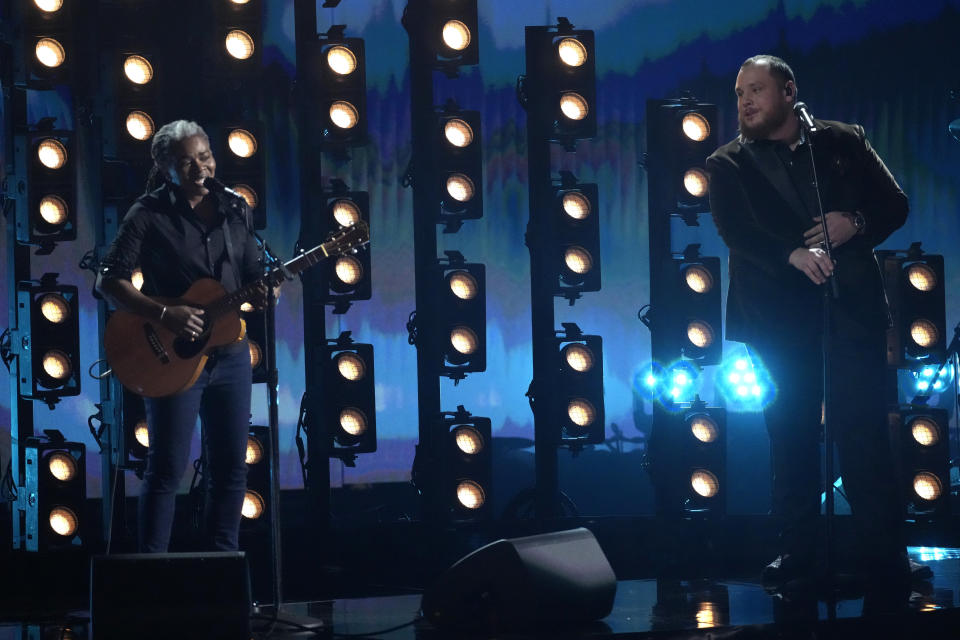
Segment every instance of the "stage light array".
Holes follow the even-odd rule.
[[[605,440],[605,415],[603,389],[603,366],[602,337],[593,335],[583,335],[575,324],[565,324],[566,335],[557,338],[556,347],[559,374],[557,391],[550,400],[559,403],[560,428],[559,439],[562,444],[569,445],[598,444]]]
[[[26,551],[49,551],[64,550],[82,545],[86,526],[84,504],[86,497],[85,447],[82,443],[66,442],[58,431],[46,431],[47,436],[27,439],[25,449],[25,490],[33,499],[26,501]]]
[[[347,309],[353,301],[370,300],[372,293],[371,264],[371,255],[369,245],[365,245],[352,252],[333,257],[321,268],[325,270],[326,289],[323,293],[324,303],[334,306],[334,313],[341,313]],[[369,196],[368,192],[350,191],[341,181],[334,181],[329,188],[324,190],[324,224],[320,227],[331,230],[349,227],[360,221],[370,225]]]
[[[29,144],[29,157],[27,161],[28,205],[29,209],[26,224],[17,224],[17,240],[24,243],[38,245],[48,252],[58,242],[75,240],[77,236],[77,226],[74,135],[70,132],[60,131],[31,136]]]
[[[265,229],[267,222],[267,216],[265,204],[266,169],[262,127],[259,123],[243,122],[222,128],[220,139],[221,147],[216,151],[217,165],[217,179],[240,195],[250,210],[254,229]]]
[[[492,484],[492,440],[491,421],[487,418],[473,416],[460,405],[458,412],[444,414],[441,429],[446,434],[443,459],[444,469],[444,491],[451,515],[458,520],[476,520],[488,518],[491,514]]]
[[[266,314],[265,309],[256,309],[246,302],[241,308],[241,316],[244,323],[250,357],[253,383],[266,383],[268,379],[268,369],[265,355],[267,347]]]
[[[536,94],[539,107],[528,116],[543,119],[550,124],[550,140],[569,146],[575,140],[588,139],[597,135],[596,95],[596,62],[593,31],[574,29],[565,19],[561,19],[560,28],[555,32],[545,32],[537,37],[535,42],[528,39],[527,48],[536,47],[534,68],[528,69],[525,89],[529,95]]]
[[[570,174],[564,172],[561,185],[555,188],[552,211],[556,236],[556,246],[554,250],[554,261],[556,272],[556,295],[575,299],[584,291],[599,291],[601,286],[600,239],[599,226],[598,189],[596,184],[581,184]]]
[[[325,377],[327,388],[322,391],[325,397],[324,405],[326,412],[326,431],[329,435],[331,451],[338,453],[367,453],[376,451],[376,415],[373,348],[371,344],[352,343],[348,331],[335,340],[330,341],[324,353],[327,370]]]
[[[244,530],[268,528],[270,519],[269,503],[270,494],[270,432],[267,426],[251,426],[248,434],[245,461],[247,465],[247,486],[241,511],[242,515],[241,525]]]
[[[41,400],[50,404],[57,402],[61,397],[78,395],[80,391],[79,322],[78,290],[76,286],[57,284],[56,274],[45,274],[39,282],[28,282],[18,283],[18,303],[21,313],[21,318],[30,328],[30,347],[21,353],[21,373],[19,381],[19,394],[26,398]]]
[[[893,323],[887,334],[888,362],[891,366],[917,368],[929,363],[938,364],[944,360],[947,345],[945,303],[944,266],[943,255],[923,254],[918,242],[905,252],[881,251],[877,254],[883,266],[885,286]]]
[[[724,409],[706,407],[705,403],[695,401],[687,412],[679,415],[682,419],[682,436],[678,454],[688,475],[687,495],[683,505],[685,512],[723,516],[725,513],[726,447],[726,413]]]
[[[456,74],[458,67],[475,65],[479,63],[478,15],[476,0],[423,0],[409,4],[403,18],[404,25],[412,33],[415,29],[425,41],[426,46],[431,55],[431,64],[434,69],[441,70],[451,76]]]
[[[230,68],[243,73],[254,73],[259,67],[262,56],[263,42],[262,9],[260,0],[251,0],[247,2],[221,1],[216,2],[217,32],[220,38],[223,55]]]
[[[117,66],[115,71],[117,82],[116,136],[118,157],[135,165],[142,165],[145,158],[149,158],[149,150],[153,135],[159,125],[163,123],[154,64],[154,55],[141,50],[128,50],[117,55]]]
[[[458,253],[455,257],[449,264],[442,265],[435,281],[440,290],[439,311],[441,318],[439,335],[429,338],[442,340],[443,360],[440,364],[439,373],[455,379],[462,378],[465,373],[486,371],[486,291],[485,268],[484,264],[466,263]]]
[[[321,146],[324,150],[335,151],[366,144],[367,136],[365,48],[363,39],[344,37],[343,26],[334,26],[328,33],[320,35],[316,43],[312,43],[307,63],[307,77],[311,79],[307,87],[308,99],[316,118],[320,119],[317,125]]]
[[[438,223],[446,224],[449,231],[459,230],[462,220],[482,218],[483,212],[483,185],[480,116],[478,111],[460,111],[452,102],[446,109],[435,116],[434,162],[439,204]]]
[[[720,260],[716,257],[700,257],[697,245],[690,245],[682,255],[673,257],[668,274],[672,281],[668,285],[674,294],[665,301],[666,308],[659,312],[656,319],[674,356],[695,360],[700,366],[719,364],[722,358],[722,314],[720,276]]]
[[[903,489],[907,499],[908,516],[914,518],[925,518],[941,517],[949,513],[950,486],[949,461],[948,412],[944,409],[925,406],[904,405],[889,415],[891,424],[899,435],[898,440],[899,465]]]
[[[709,212],[709,185],[704,161],[717,146],[717,134],[713,124],[716,120],[716,106],[683,100],[649,100],[647,108],[648,117],[653,121],[648,129],[654,134],[649,143],[649,164],[656,164],[654,172],[658,178],[650,182],[651,211],[680,216],[689,224],[695,224],[696,214]]]
[[[24,44],[27,49],[24,53],[32,76],[28,80],[29,88],[47,89],[59,84],[68,84],[71,80],[72,67],[76,56],[74,45],[73,21],[71,13],[74,2],[66,2],[54,0],[42,0],[38,2],[24,2],[25,7]]]

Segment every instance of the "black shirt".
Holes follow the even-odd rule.
[[[157,190],[140,197],[127,213],[114,240],[100,264],[100,274],[105,278],[130,279],[133,269],[140,267],[145,279],[141,292],[148,296],[179,297],[197,280],[204,277],[218,280],[227,291],[232,291],[262,275],[261,253],[253,236],[248,231],[249,212],[245,202],[229,196],[213,194],[217,204],[218,221],[210,226],[198,218],[185,199],[179,196],[177,190],[166,184]],[[228,250],[224,231],[229,233],[232,249]],[[236,260],[231,262],[230,253]]]

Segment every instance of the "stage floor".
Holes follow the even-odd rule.
[[[910,547],[910,556],[934,569],[934,579],[915,583],[908,589],[884,589],[876,585],[841,595],[834,607],[813,595],[787,596],[767,593],[758,582],[745,580],[716,580],[644,579],[619,581],[613,612],[603,620],[577,629],[566,625],[560,629],[538,624],[537,629],[524,632],[479,633],[476,637],[517,638],[708,638],[843,637],[956,637],[960,632],[960,549]],[[309,633],[281,622],[273,626],[269,638],[298,638],[360,635],[398,640],[469,637],[463,632],[442,632],[418,618],[420,596],[419,592],[384,596],[285,604],[280,618],[303,622],[307,617],[323,620],[323,630]],[[88,639],[88,612],[78,611],[65,614],[55,612],[29,620],[0,623],[0,640]],[[253,638],[267,638],[265,626],[273,610],[266,606],[254,620]],[[198,637],[185,628],[176,636],[182,638]],[[127,638],[145,637],[132,629]]]

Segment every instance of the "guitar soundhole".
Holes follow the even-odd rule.
[[[181,337],[174,338],[173,347],[174,351],[179,358],[184,359],[189,359],[193,358],[202,352],[209,339],[209,332],[204,332],[199,337],[191,341],[189,338]]]

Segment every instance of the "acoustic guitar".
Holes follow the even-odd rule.
[[[369,239],[369,227],[364,221],[358,221],[354,225],[334,233],[323,243],[298,255],[255,281],[229,294],[218,281],[208,278],[199,279],[179,298],[153,298],[166,306],[188,305],[204,309],[205,329],[194,341],[168,330],[158,321],[129,311],[117,310],[111,316],[107,324],[104,337],[106,356],[113,373],[126,388],[142,396],[159,397],[176,394],[190,388],[202,372],[211,349],[241,340],[246,332],[239,314],[240,306],[254,297],[261,286],[271,289],[289,275],[296,274],[332,256],[341,255],[367,243]]]

